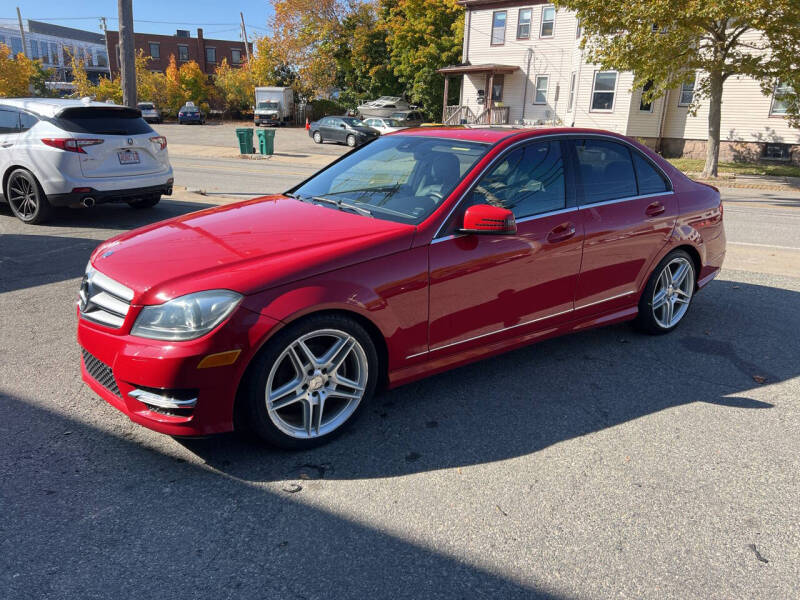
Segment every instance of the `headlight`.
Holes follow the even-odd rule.
[[[163,340],[189,340],[197,338],[211,331],[223,321],[236,307],[243,298],[240,294],[227,290],[211,290],[186,295],[169,301],[163,304],[144,307],[138,316],[130,334],[140,337]]]

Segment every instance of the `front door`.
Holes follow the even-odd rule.
[[[677,201],[669,186],[669,182],[644,154],[624,143],[602,138],[589,138],[574,140],[578,182],[578,200],[581,220],[585,229],[585,239],[583,259],[576,297],[576,318],[635,304],[637,294],[647,277],[656,256],[668,241],[675,223],[678,211]]]
[[[573,201],[573,192],[566,176],[561,141],[531,142],[506,154],[481,179],[462,202],[441,238],[434,240],[429,249],[430,279],[430,307],[429,346],[432,352],[457,352],[563,322],[571,317],[577,277],[580,267],[583,235]],[[489,204],[511,209],[517,220],[517,233],[513,235],[479,234],[457,234],[467,207],[476,204]]]

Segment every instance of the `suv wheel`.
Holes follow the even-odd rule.
[[[150,208],[158,204],[161,198],[161,194],[157,194],[150,197],[131,200],[127,201],[127,204],[133,208],[137,209],[141,209]]]
[[[26,224],[40,224],[47,220],[52,212],[52,208],[36,178],[28,170],[18,169],[11,173],[7,182],[5,194],[14,215]]]

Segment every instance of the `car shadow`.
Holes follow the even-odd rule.
[[[785,332],[800,330],[800,293],[782,289],[718,280],[698,295],[684,323],[670,335],[652,337],[638,334],[627,323],[554,339],[383,393],[366,408],[361,419],[338,440],[315,450],[286,454],[261,445],[258,441],[234,434],[202,439],[183,439],[178,441],[210,465],[238,479],[255,482],[287,479],[291,477],[353,479],[390,477],[499,461],[531,454],[558,443],[688,403],[703,402],[725,410],[770,409],[773,404],[750,397],[752,389],[800,376],[800,344],[795,336],[780,351],[773,340],[786,339]],[[770,310],[754,311],[753,306],[770,306]],[[360,455],[358,462],[347,458]]]

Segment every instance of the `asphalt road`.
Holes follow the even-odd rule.
[[[729,269],[697,297],[682,327],[666,337],[646,337],[624,324],[552,340],[377,396],[355,428],[333,444],[306,453],[282,453],[230,435],[203,440],[175,440],[134,425],[81,384],[74,307],[79,279],[92,247],[119,231],[206,206],[200,203],[167,200],[148,213],[120,206],[62,212],[50,226],[24,227],[0,206],[0,514],[0,596],[10,599],[171,598],[357,599],[370,598],[797,598],[800,594],[800,294],[800,271],[768,272],[769,254],[749,270]],[[744,198],[731,198],[725,213],[731,243],[797,248],[799,199],[748,191]],[[241,190],[255,180],[272,187],[279,174],[250,173],[250,161],[231,161],[230,180]],[[175,159],[177,177],[194,177],[204,167],[184,167]]]

